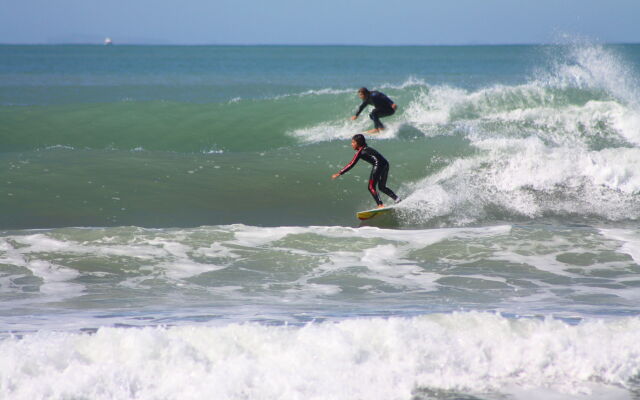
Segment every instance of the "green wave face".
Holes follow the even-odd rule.
[[[130,225],[145,226],[189,226],[240,223],[263,225],[354,225],[356,212],[374,205],[366,189],[370,166],[363,162],[336,182],[329,178],[354,156],[349,144],[351,136],[372,127],[366,110],[356,122],[349,119],[359,103],[355,90],[364,84],[387,93],[399,106],[397,114],[384,119],[387,128],[383,134],[369,137],[369,144],[387,157],[392,165],[388,185],[405,199],[392,219],[375,224],[392,227],[457,226],[492,221],[558,218],[605,221],[635,220],[640,217],[639,190],[640,99],[636,76],[640,58],[639,46],[589,46],[442,48],[276,47],[129,47],[104,49],[88,46],[37,47],[1,46],[0,83],[0,182],[6,182],[0,194],[0,208],[12,211],[0,215],[0,226],[11,228]]]

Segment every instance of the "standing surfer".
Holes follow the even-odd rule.
[[[352,137],[351,146],[356,152],[352,160],[343,168],[339,172],[332,175],[333,180],[347,172],[361,159],[373,165],[369,180],[368,189],[377,204],[377,208],[381,208],[385,206],[380,199],[376,190],[376,186],[384,193],[393,199],[397,204],[401,200],[392,190],[386,187],[386,183],[389,170],[389,162],[378,152],[367,145],[364,135],[358,133]]]
[[[374,106],[374,110],[369,115],[374,123],[374,128],[364,133],[378,133],[384,129],[384,126],[380,120],[380,118],[392,115],[396,112],[397,106],[392,100],[383,93],[378,91],[370,91],[365,87],[363,87],[358,90],[358,97],[363,101],[355,115],[350,118],[354,120],[358,118],[359,114],[363,111],[366,106],[370,105]]]

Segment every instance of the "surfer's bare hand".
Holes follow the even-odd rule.
[[[332,175],[332,179],[335,179],[341,175],[338,173],[336,173]]]
[[[355,120],[359,117],[354,115],[352,117],[351,115],[351,120]]]

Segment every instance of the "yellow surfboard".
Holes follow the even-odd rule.
[[[376,208],[368,210],[362,211],[356,213],[357,218],[361,220],[366,220],[374,217],[378,215],[384,214],[392,211],[394,207],[390,206],[388,207],[380,208]]]

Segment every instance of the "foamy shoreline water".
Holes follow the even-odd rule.
[[[333,323],[310,324],[302,327],[266,326],[259,324],[233,324],[221,327],[193,326],[143,329],[101,328],[94,334],[45,332],[1,341],[0,346],[0,393],[12,399],[33,399],[38,398],[147,399],[170,398],[193,399],[211,396],[226,399],[318,398],[349,399],[359,398],[380,399],[435,398],[428,393],[472,393],[479,398],[493,398],[492,393],[509,393],[516,399],[538,398],[542,394],[572,398],[628,398],[623,390],[636,388],[634,381],[640,370],[640,348],[636,336],[640,323],[637,318],[606,321],[587,321],[572,326],[556,320],[510,319],[497,315],[470,312],[409,318],[357,319]]]

